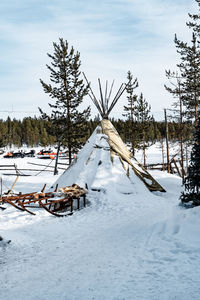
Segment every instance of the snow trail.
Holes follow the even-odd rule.
[[[51,300],[55,299],[68,300],[103,300],[130,300],[134,299],[151,300],[178,300],[199,299],[200,273],[198,266],[200,262],[200,239],[198,230],[200,223],[200,208],[185,210],[178,206],[181,187],[181,179],[176,176],[153,170],[152,174],[168,192],[164,193],[150,193],[136,176],[132,178],[134,183],[132,187],[128,186],[129,194],[124,193],[128,183],[122,175],[122,170],[116,161],[114,175],[108,172],[107,176],[113,180],[104,182],[104,188],[99,192],[90,190],[88,197],[89,205],[84,209],[75,213],[72,217],[56,218],[50,215],[46,211],[38,210],[35,217],[9,207],[4,211],[0,211],[0,232],[2,236],[13,241],[7,246],[0,246],[0,299],[11,300],[16,298],[20,300]],[[48,176],[20,178],[16,190],[26,191],[35,188],[40,191],[44,181],[51,186],[55,179]],[[98,167],[95,177],[101,181],[104,167],[102,162]],[[97,187],[97,183],[91,181],[91,185]],[[120,178],[120,184],[115,180]]]

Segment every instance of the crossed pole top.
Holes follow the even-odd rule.
[[[100,96],[100,100],[95,97],[97,96],[95,96],[88,80],[84,72],[83,75],[89,87],[90,93],[89,91],[89,96],[94,104],[97,108],[100,114],[103,119],[108,119],[108,117],[113,108],[116,104],[119,99],[125,90],[129,82],[127,84],[123,83],[121,85],[116,94],[110,104],[110,101],[114,83],[114,79],[108,92],[108,82],[106,79],[106,85],[105,92],[103,95],[102,88],[102,87],[100,79],[98,79],[99,88]]]

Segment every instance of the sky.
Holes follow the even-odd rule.
[[[151,106],[152,112],[156,119],[163,119],[163,108],[169,108],[174,100],[170,94],[164,89],[164,85],[167,81],[165,74],[166,69],[176,70],[176,65],[179,61],[173,41],[175,32],[183,41],[190,40],[191,32],[185,24],[189,20],[188,13],[198,13],[198,4],[193,0],[88,0],[0,0],[0,97],[1,101],[0,118],[14,117],[18,119],[29,116],[39,116],[38,106],[48,113],[49,109],[48,103],[52,101],[44,92],[39,79],[43,79],[46,83],[50,83],[48,71],[45,64],[50,64],[50,60],[46,53],[53,53],[53,42],[58,43],[61,37],[69,42],[69,47],[73,46],[75,50],[80,52],[81,62],[81,71],[85,72],[96,95],[98,95],[98,77],[104,85],[107,79],[110,83],[115,79],[115,88],[112,95],[122,83],[127,81],[126,77],[129,70],[139,80],[139,87],[136,92],[143,93],[145,98]],[[124,94],[111,113],[111,117],[122,118],[123,106],[127,104],[126,94]],[[98,113],[88,96],[84,100],[83,107],[91,105],[92,117]]]

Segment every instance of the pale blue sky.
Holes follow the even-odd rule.
[[[44,93],[38,78],[48,82],[49,74],[45,65],[50,62],[46,52],[53,53],[52,42],[58,42],[59,36],[69,41],[69,45],[81,53],[82,68],[91,82],[93,88],[97,93],[97,78],[99,77],[103,80],[116,81],[116,88],[126,80],[127,71],[130,70],[139,81],[138,93],[142,91],[156,116],[161,112],[164,107],[169,107],[173,100],[162,87],[166,82],[165,69],[174,69],[178,59],[173,42],[174,34],[177,33],[180,38],[185,40],[190,39],[190,31],[186,28],[185,24],[188,19],[188,12],[198,12],[198,7],[195,0],[105,0],[99,1],[93,0],[0,0],[0,88],[1,110],[9,111],[11,110],[27,112],[31,111],[38,112],[37,107],[47,108],[50,98]],[[122,114],[123,105],[127,103],[125,95],[117,105],[111,116],[119,118]],[[10,113],[10,116],[19,118],[29,115],[29,113]],[[0,118],[6,118],[8,113],[0,112]],[[97,113],[96,109],[92,106],[93,115]],[[89,104],[88,99],[85,104]]]

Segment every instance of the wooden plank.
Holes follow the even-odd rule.
[[[12,174],[14,173],[3,173],[3,175],[8,176],[16,176],[16,173]],[[30,176],[32,175],[24,174],[18,174],[18,176]]]
[[[2,167],[13,167],[14,169],[14,164],[12,165],[0,165],[0,169]]]
[[[38,169],[27,169],[24,168],[20,169],[16,169],[19,171],[33,171],[36,172],[34,171],[41,172],[54,172],[52,170],[48,170]]]
[[[182,164],[180,160],[178,160],[179,163],[182,170],[182,177],[186,176],[186,173],[184,167],[182,169]]]
[[[146,167],[150,167],[159,166],[163,167],[163,163],[156,163],[154,164],[146,164]],[[168,164],[165,163],[164,165],[166,166]]]
[[[173,160],[173,162],[178,173],[180,177],[182,177],[179,169],[177,164],[175,160]]]
[[[54,172],[52,170],[48,170],[38,169],[26,169],[22,168],[24,169],[17,169],[17,171],[35,171],[40,172],[38,171],[50,172]],[[14,171],[15,170],[16,172],[16,169],[10,169],[4,168],[6,169],[0,169],[0,171]],[[67,169],[62,169],[65,170]]]
[[[40,166],[48,168],[54,168],[54,166],[49,166],[44,164],[40,164],[28,162],[28,164]],[[58,169],[65,170],[66,170],[66,168],[58,167]],[[64,163],[64,165],[65,165],[65,164]]]
[[[11,188],[8,193],[8,198],[9,196],[17,182],[19,178],[19,176],[17,176],[12,186],[11,187]]]

